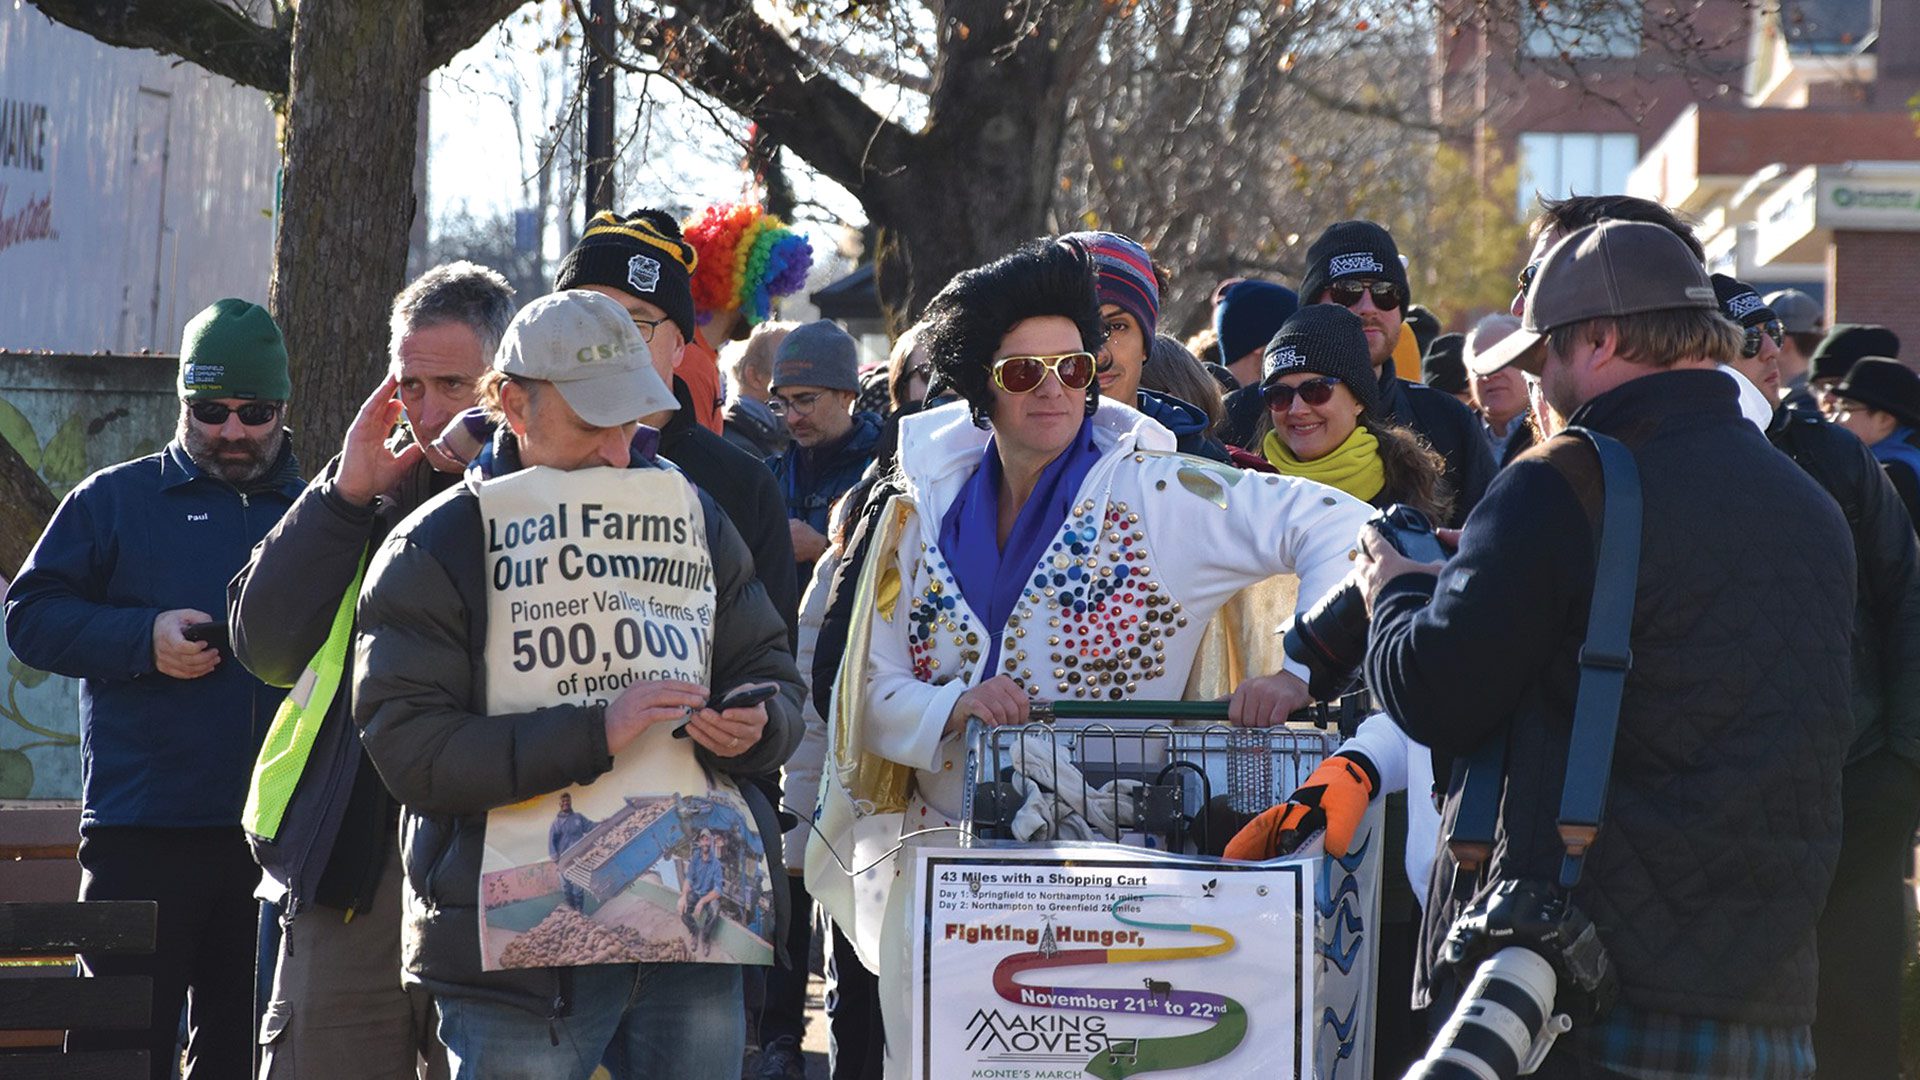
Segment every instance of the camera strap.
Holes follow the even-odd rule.
[[[1594,583],[1586,635],[1578,657],[1579,675],[1558,826],[1565,853],[1557,883],[1569,892],[1580,880],[1584,857],[1597,836],[1602,821],[1625,682],[1632,663],[1630,640],[1641,544],[1642,504],[1640,477],[1631,452],[1617,440],[1589,429],[1571,426],[1566,433],[1586,440],[1595,449],[1601,468],[1603,504]],[[1491,739],[1457,765],[1459,798],[1447,844],[1461,871],[1470,874],[1479,870],[1490,856],[1495,837],[1505,770],[1505,739]]]

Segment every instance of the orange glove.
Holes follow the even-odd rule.
[[[1325,851],[1335,856],[1345,856],[1378,784],[1376,772],[1362,755],[1335,754],[1322,763],[1285,802],[1270,808],[1243,827],[1225,847],[1225,858],[1262,862],[1292,852],[1315,832],[1325,828]]]

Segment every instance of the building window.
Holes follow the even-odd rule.
[[[1532,212],[1536,196],[1561,199],[1570,195],[1624,194],[1628,175],[1638,160],[1638,139],[1634,134],[1554,133],[1524,133],[1519,136],[1519,212],[1523,218]]]
[[[1524,55],[1538,58],[1629,58],[1639,55],[1642,35],[1642,6],[1639,0],[1519,0]]]

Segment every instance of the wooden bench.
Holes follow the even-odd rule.
[[[147,1028],[151,1011],[151,980],[143,975],[77,979],[74,966],[76,953],[151,953],[155,946],[157,905],[150,901],[79,902],[78,893],[77,811],[66,809],[0,808],[0,894],[10,899],[0,903],[0,1076],[12,1080],[142,1080],[150,1074],[146,1050],[61,1053],[63,1037],[68,1030],[135,1030]]]

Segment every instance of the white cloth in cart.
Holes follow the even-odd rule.
[[[1025,734],[1011,746],[1010,763],[1014,772],[1012,782],[1026,797],[1012,820],[1012,834],[1025,843],[1053,840],[1094,841],[1118,841],[1122,829],[1135,823],[1137,800],[1145,782],[1124,777],[1090,789],[1084,776],[1054,739],[1038,734]]]

